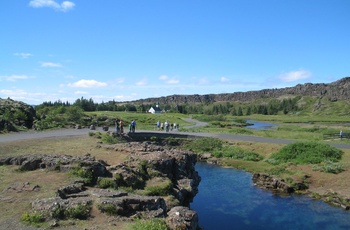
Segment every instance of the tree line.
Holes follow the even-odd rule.
[[[168,104],[160,105],[162,110],[168,112],[173,112],[185,114],[194,114],[217,115],[224,114],[222,115],[244,116],[242,115],[260,114],[267,115],[286,114],[300,110],[297,104],[301,97],[301,95],[293,98],[287,98],[282,100],[274,99],[270,99],[259,102],[246,103],[228,102],[201,104],[193,104],[185,103],[172,105]],[[35,107],[37,111],[56,109],[60,113],[64,112],[69,107],[75,107],[87,112],[96,111],[117,111],[140,112],[140,113],[147,112],[151,106],[155,107],[156,103],[142,104],[124,103],[120,103],[113,101],[98,103],[94,102],[92,98],[88,99],[81,97],[73,103],[59,101],[51,102],[45,102]]]

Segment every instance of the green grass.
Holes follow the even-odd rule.
[[[130,230],[167,230],[171,229],[166,225],[166,223],[164,219],[157,218],[159,219],[143,220],[137,220],[135,224],[133,224],[130,228]]]
[[[225,142],[219,139],[215,138],[199,138],[192,141],[190,141],[184,145],[184,148],[188,149],[196,153],[202,154],[203,153],[211,153],[214,157],[221,158],[230,158],[239,160],[250,161],[259,161],[263,159],[264,158],[260,155],[252,151],[246,150],[243,149],[236,146],[226,145],[225,146]]]
[[[152,196],[167,196],[171,194],[172,192],[173,185],[170,179],[166,178],[167,179],[157,178],[153,178],[155,179],[151,179],[149,183],[148,181],[145,188],[145,195]]]
[[[209,138],[211,137],[207,138],[199,138],[194,140],[187,143],[186,143],[184,147],[187,149],[197,153],[206,153],[214,151],[216,149],[221,149],[223,145],[223,141],[219,139],[215,138]]]

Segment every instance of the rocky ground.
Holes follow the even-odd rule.
[[[173,229],[197,229],[198,217],[195,211],[188,209],[188,205],[198,191],[200,179],[194,167],[197,159],[195,154],[187,151],[183,151],[160,144],[161,143],[144,142],[133,142],[111,145],[101,145],[100,148],[109,148],[116,152],[121,151],[129,152],[129,158],[121,164],[111,165],[104,161],[88,155],[80,157],[67,155],[35,154],[13,157],[0,158],[0,165],[15,165],[20,168],[16,169],[25,173],[38,170],[66,172],[75,172],[76,179],[72,180],[69,184],[59,187],[53,197],[32,200],[28,213],[39,213],[43,215],[50,226],[59,229],[62,221],[69,219],[86,219],[103,215],[108,219],[109,225],[116,226],[122,221],[129,221],[134,219],[165,218],[168,225]],[[40,191],[40,185],[22,183],[9,186],[6,191],[4,189],[2,200],[5,201],[9,192]],[[17,220],[10,223],[6,221],[1,223],[2,229],[5,225],[7,229],[32,229],[32,227],[21,226]]]

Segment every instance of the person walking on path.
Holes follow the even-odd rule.
[[[136,121],[134,120],[132,120],[131,125],[132,132],[135,133],[136,125]]]
[[[117,135],[119,131],[119,120],[118,117],[115,121],[116,133]]]
[[[119,125],[120,132],[122,135],[124,130],[123,129],[123,122],[124,121],[120,120]]]
[[[166,120],[165,124],[165,128],[166,132],[169,132],[169,124],[167,120]]]

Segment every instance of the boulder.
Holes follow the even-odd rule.
[[[167,215],[166,222],[169,228],[175,230],[197,230],[198,228],[198,213],[186,207],[181,206],[177,206],[173,208],[167,213]]]

